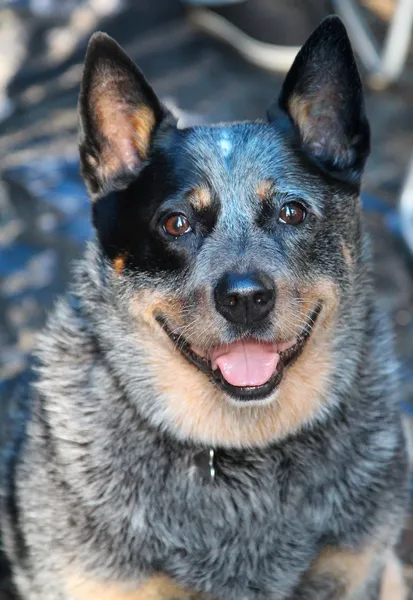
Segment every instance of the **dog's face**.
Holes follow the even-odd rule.
[[[340,301],[351,284],[352,269],[358,257],[360,176],[369,148],[369,130],[364,111],[361,85],[346,32],[337,17],[324,20],[299,54],[284,83],[279,103],[284,119],[277,117],[272,107],[265,122],[178,129],[172,116],[162,105],[142,75],[113,40],[102,34],[95,35],[89,46],[80,101],[82,170],[94,203],[94,220],[102,249],[112,263],[117,278],[126,278],[135,291],[134,316],[156,331],[156,343],[168,348],[181,369],[231,405],[268,405],[297,373],[321,368],[317,361],[330,342]]]

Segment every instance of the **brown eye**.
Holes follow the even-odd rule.
[[[284,224],[295,225],[302,223],[305,219],[307,215],[306,210],[304,206],[298,202],[289,202],[283,206],[280,212],[279,217],[279,222]]]
[[[191,231],[191,227],[189,222],[185,215],[181,214],[177,214],[169,217],[166,221],[163,227],[166,232],[174,237],[178,237],[190,232]]]

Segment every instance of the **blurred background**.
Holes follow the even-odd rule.
[[[331,3],[319,0],[247,0],[243,6],[195,8],[174,0],[0,0],[0,415],[12,397],[16,386],[24,381],[37,332],[57,295],[66,289],[70,264],[81,252],[91,233],[89,202],[78,169],[76,102],[87,40],[94,31],[102,29],[114,37],[137,62],[163,100],[180,112],[185,123],[262,118],[270,101],[278,94],[286,66],[297,48],[324,16],[336,10],[345,18],[357,50],[366,87],[368,112],[373,134],[372,154],[365,174],[363,200],[366,223],[372,235],[375,258],[376,287],[381,309],[394,324],[402,378],[402,407],[408,420],[413,413],[413,245],[409,248],[413,234],[413,175],[408,173],[413,153],[413,50],[410,38],[413,0],[339,0]],[[408,526],[401,550],[408,576],[413,583],[413,527]]]

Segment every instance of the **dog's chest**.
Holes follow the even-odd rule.
[[[245,462],[238,461],[224,454],[215,453],[213,466],[206,450],[204,455],[172,461],[164,469],[161,461],[158,469],[143,479],[137,489],[137,497],[129,515],[129,528],[118,531],[120,542],[133,548],[129,559],[136,564],[146,564],[155,571],[161,571],[180,581],[186,587],[216,591],[226,588],[228,597],[237,596],[237,589],[245,595],[245,589],[251,588],[251,598],[270,589],[279,589],[280,599],[293,587],[299,575],[308,567],[314,552],[313,534],[304,516],[299,514],[301,490],[288,490],[287,471],[277,458],[265,461],[259,458]]]

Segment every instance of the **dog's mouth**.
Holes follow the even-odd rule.
[[[186,359],[211,378],[214,383],[225,393],[237,400],[245,401],[262,400],[271,394],[282,381],[285,368],[289,366],[298,358],[310,336],[316,321],[321,311],[322,303],[317,302],[299,335],[287,342],[263,342],[253,338],[243,339],[232,343],[219,346],[206,350],[192,345],[184,339],[180,333],[172,330],[163,316],[158,315],[157,320],[170,339]]]

